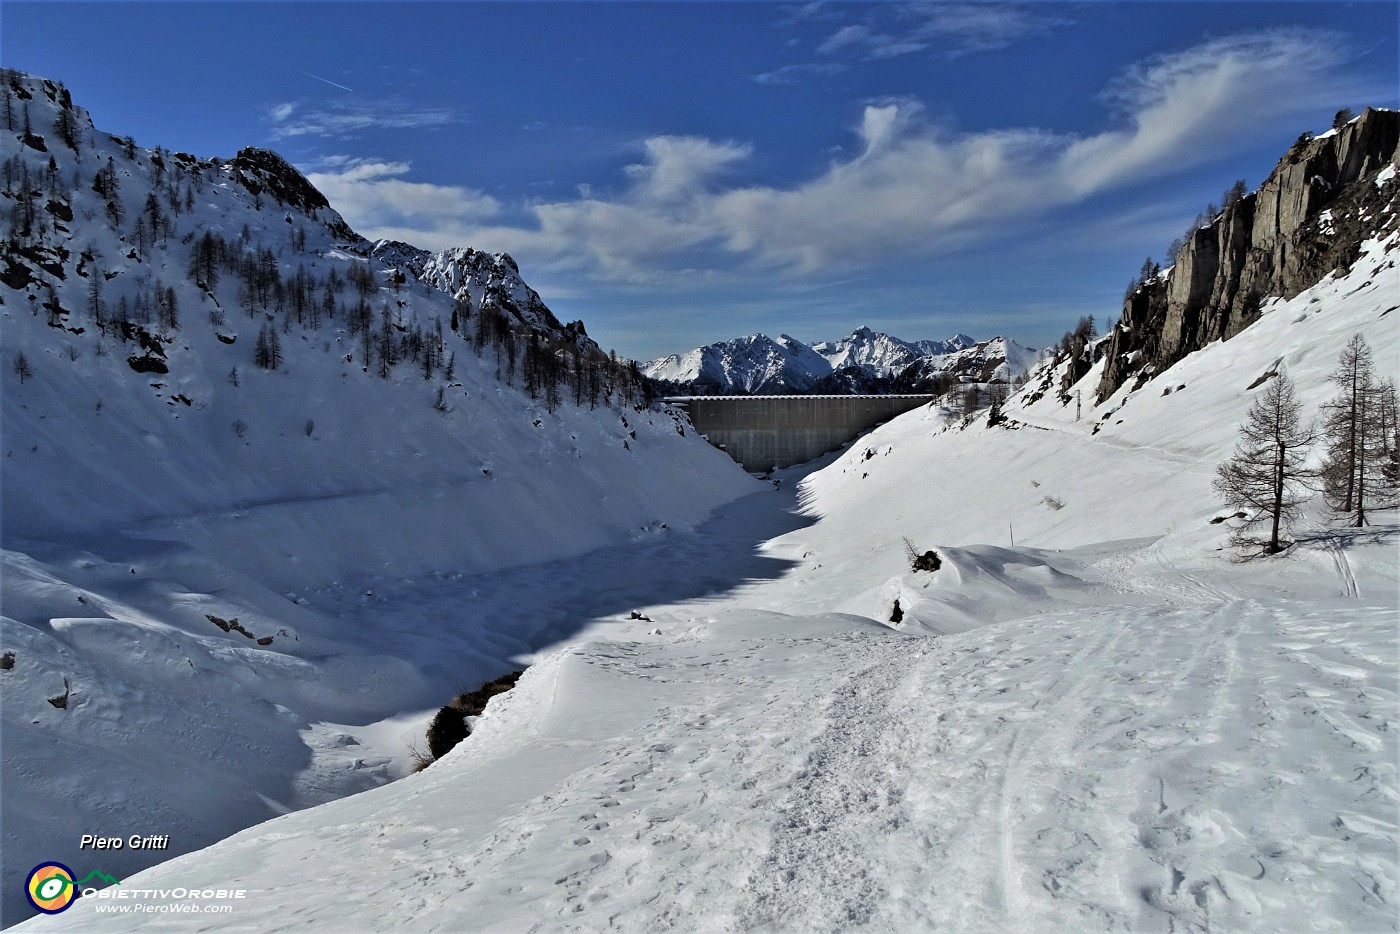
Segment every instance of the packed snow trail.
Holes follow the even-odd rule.
[[[852,617],[791,617],[736,608],[709,615],[682,604],[656,616],[657,635],[576,643],[536,666],[481,722],[479,733],[421,776],[268,823],[123,882],[128,887],[240,885],[251,892],[219,929],[493,931],[817,931],[859,927],[879,931],[1376,931],[1396,928],[1396,610],[1355,601],[1233,601],[1214,608],[1112,609],[1058,613],[935,639],[912,638]],[[187,915],[98,916],[94,897],[44,926],[60,930],[199,929]]]

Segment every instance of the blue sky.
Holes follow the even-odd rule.
[[[303,169],[358,231],[437,249],[460,244],[513,253],[524,275],[563,319],[583,318],[601,344],[642,359],[756,331],[819,341],[868,325],[909,339],[1003,334],[1040,347],[1084,315],[1115,316],[1126,281],[1238,177],[1255,187],[1302,130],[1325,131],[1339,107],[1397,106],[1397,5],[1393,3],[608,3],[5,3],[0,4],[0,56],[6,65],[64,81],[101,128],[180,151],[226,156],[249,144],[276,148]]]

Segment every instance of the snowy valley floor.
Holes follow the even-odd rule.
[[[124,889],[239,887],[249,892],[227,915],[98,913],[115,902],[89,897],[61,916],[33,920],[24,930],[823,931],[855,926],[880,931],[1385,931],[1397,929],[1397,705],[1394,525],[1345,543],[1321,535],[1281,560],[1240,564],[1151,537],[1062,551],[977,546],[944,549],[940,572],[905,576],[902,588],[943,589],[959,620],[980,604],[1001,622],[941,635],[928,631],[936,600],[924,605],[918,634],[853,614],[824,612],[867,585],[858,561],[822,568],[822,523],[798,515],[791,476],[782,490],[740,498],[696,532],[650,531],[631,546],[502,574],[378,586],[370,612],[394,615],[414,640],[455,618],[492,618],[499,651],[523,650],[556,631],[565,641],[540,655],[515,691],[495,700],[474,735],[426,773],[271,821],[122,881]],[[338,596],[310,595],[323,608]]]

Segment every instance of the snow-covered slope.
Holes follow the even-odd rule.
[[[863,327],[839,341],[807,345],[785,334],[776,341],[761,334],[725,341],[651,361],[642,367],[643,373],[674,391],[754,394],[932,392],[960,382],[1006,382],[1027,371],[1036,359],[1036,351],[1000,337],[978,343],[962,333],[943,341],[907,341]]]
[[[1083,416],[1032,381],[1006,404],[1001,427],[929,406],[891,421],[801,481],[739,500],[696,532],[499,576],[384,592],[419,617],[505,609],[528,618],[573,607],[580,633],[537,658],[516,689],[487,711],[475,735],[421,775],[263,825],[122,882],[148,905],[171,904],[170,888],[244,887],[229,922],[247,929],[485,931],[812,930],[1101,931],[1394,931],[1400,889],[1397,748],[1397,521],[1392,511],[1363,531],[1342,529],[1314,502],[1289,554],[1264,561],[1234,561],[1211,481],[1266,370],[1286,365],[1310,413],[1332,394],[1326,378],[1351,334],[1363,334],[1387,369],[1400,352],[1392,317],[1400,282],[1396,238],[1366,244],[1351,270],[1279,302],[1233,339],[1189,354],[1146,386],[1092,405],[1093,372],[1082,378]],[[197,929],[198,915],[102,913],[113,897],[84,899],[53,927],[84,930]],[[939,570],[913,572],[906,548],[937,551]]]
[[[487,618],[454,613],[421,617],[380,606],[375,593],[403,581],[495,572],[684,530],[756,484],[668,413],[643,407],[635,369],[612,365],[577,325],[561,326],[506,256],[459,250],[436,255],[360,239],[305,180],[275,154],[249,149],[226,161],[143,148],[98,130],[58,84],[4,72],[16,129],[0,131],[4,215],[13,222],[0,259],[0,354],[3,358],[3,645],[13,665],[3,669],[3,920],[27,913],[21,879],[41,858],[82,861],[81,833],[168,833],[170,851],[105,853],[104,870],[120,876],[282,812],[382,783],[405,772],[426,712],[471,683],[515,667],[512,659],[574,631],[571,617],[521,618],[499,607]]]

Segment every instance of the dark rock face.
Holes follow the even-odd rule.
[[[1106,344],[1107,364],[1096,393],[1102,401],[1132,376],[1159,373],[1182,357],[1214,341],[1233,337],[1256,319],[1261,299],[1269,297],[1291,298],[1334,271],[1351,266],[1367,239],[1400,228],[1400,214],[1386,210],[1400,190],[1400,180],[1394,177],[1378,186],[1377,175],[1400,157],[1400,112],[1367,109],[1362,116],[1331,135],[1297,143],[1286,153],[1260,189],[1225,209],[1209,226],[1196,230],[1175,259],[1169,274],[1146,283],[1125,300],[1120,324]]]
[[[328,200],[298,171],[280,155],[270,150],[250,147],[240,149],[232,164],[235,170],[240,173],[240,182],[255,194],[267,193],[281,203],[296,207],[308,212],[329,206]]]
[[[294,167],[274,151],[252,147],[240,149],[231,164],[236,179],[254,195],[267,194],[280,204],[295,208],[307,214],[313,214],[320,209],[330,207],[329,200]],[[327,224],[334,235],[348,241],[359,241],[359,236],[337,216]]]

